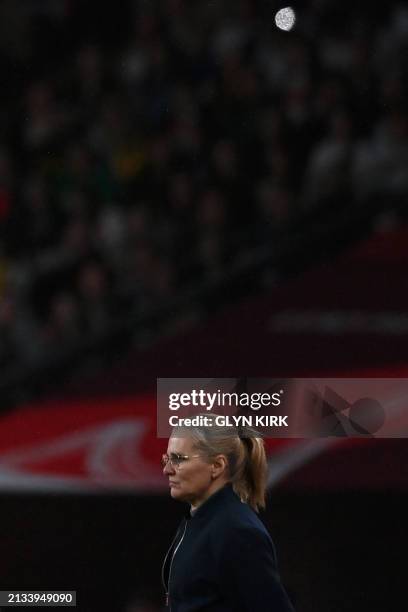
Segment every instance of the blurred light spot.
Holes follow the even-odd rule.
[[[286,7],[281,9],[276,13],[275,18],[275,22],[278,28],[285,31],[290,31],[294,27],[296,19],[295,13],[292,7]]]

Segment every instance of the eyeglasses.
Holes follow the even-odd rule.
[[[163,454],[161,460],[162,467],[165,468],[170,462],[170,465],[177,469],[185,462],[190,459],[199,457],[202,455],[189,455],[174,453],[169,453],[171,455]]]

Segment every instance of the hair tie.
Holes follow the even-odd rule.
[[[245,447],[245,448],[249,448],[248,443],[249,437],[248,433],[243,426],[239,426],[238,429],[238,436],[241,441]]]

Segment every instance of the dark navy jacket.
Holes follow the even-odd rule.
[[[163,580],[168,596],[168,604],[171,612],[294,612],[278,575],[275,549],[267,530],[254,511],[246,504],[241,502],[230,485],[226,485],[199,507],[193,516],[186,517],[181,524],[163,565]]]

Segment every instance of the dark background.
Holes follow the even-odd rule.
[[[161,563],[180,517],[180,507],[167,498],[146,496],[59,497],[49,496],[2,496],[2,557],[1,564],[2,588],[76,590],[79,610],[122,610],[135,593],[144,594],[148,600],[162,604],[163,596],[159,584],[159,574]],[[406,528],[405,521],[408,506],[406,494],[394,492],[292,493],[277,491],[273,496],[264,519],[270,530],[278,550],[282,578],[298,610],[306,612],[329,609],[341,612],[352,610],[381,610],[402,604],[405,591]]]

